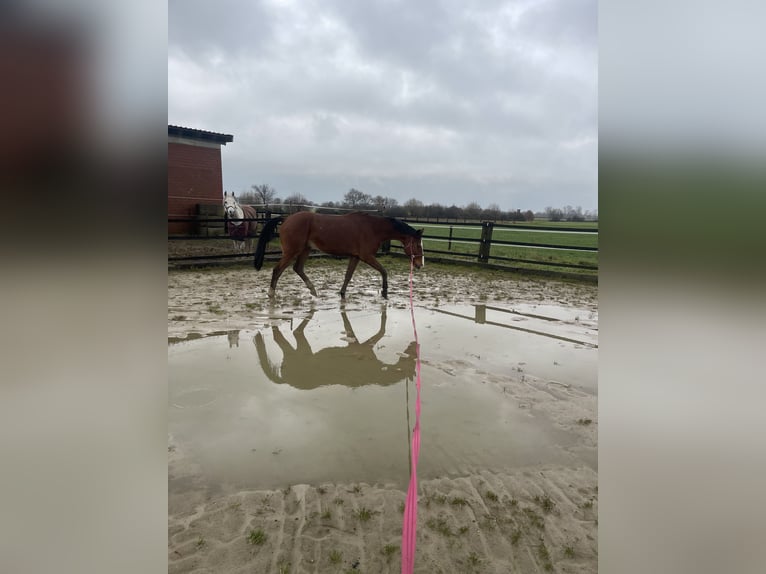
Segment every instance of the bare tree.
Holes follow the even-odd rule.
[[[343,204],[349,207],[360,207],[366,205],[372,204],[372,197],[369,195],[354,188],[351,188],[344,196],[343,200]]]
[[[479,219],[481,215],[482,211],[481,206],[476,202],[474,201],[469,203],[464,207],[463,212],[464,218],[469,219]]]
[[[256,200],[256,203],[263,204],[266,208],[270,203],[274,203],[276,192],[272,187],[267,184],[262,184],[260,185],[252,185],[251,188]]]
[[[403,206],[404,206],[407,215],[411,217],[419,217],[423,215],[423,210],[424,206],[423,202],[413,198],[406,200]]]
[[[303,205],[312,205],[312,202],[306,198],[303,194],[299,193],[293,193],[284,198],[283,203],[287,205],[286,209],[289,213],[293,213],[301,210]]]

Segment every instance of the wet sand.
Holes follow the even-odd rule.
[[[315,301],[289,270],[280,281],[277,299],[272,305],[265,296],[270,272],[244,268],[170,272],[168,309],[170,386],[169,489],[169,572],[399,572],[402,513],[407,477],[407,414],[414,401],[412,335],[408,309],[407,268],[401,260],[389,260],[389,302],[380,301],[378,274],[359,270],[349,288],[349,300],[342,307],[337,294],[345,266],[342,262],[311,262],[307,269],[321,295]],[[477,272],[431,265],[415,276],[415,299],[423,369],[423,443],[420,464],[417,572],[595,572],[597,568],[597,290],[594,286],[519,278],[496,272]]]

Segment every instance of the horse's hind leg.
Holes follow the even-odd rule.
[[[310,254],[311,249],[308,245],[298,256],[293,268],[294,270],[304,282],[313,296],[317,297],[317,293],[312,283],[305,273],[304,270],[304,265]]]
[[[373,255],[369,255],[362,258],[363,261],[375,269],[381,274],[382,280],[382,297],[387,300],[387,289],[388,285],[387,280],[387,272],[379,262]]]
[[[272,273],[272,277],[268,294],[269,298],[275,298],[275,291],[277,283],[281,275],[290,263],[294,257],[294,255],[288,256],[283,254],[282,258],[274,268]]]

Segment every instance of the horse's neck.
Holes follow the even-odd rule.
[[[244,211],[241,206],[237,204],[235,208],[236,219],[243,219],[244,217]],[[237,222],[231,222],[235,225],[240,225],[245,222],[239,221],[235,221]]]

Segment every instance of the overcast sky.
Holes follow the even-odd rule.
[[[462,206],[476,200],[484,207],[496,202],[502,209],[538,209],[568,205],[597,209],[597,128],[598,58],[597,5],[595,0],[448,1],[349,0],[169,0],[168,121],[172,124],[232,134],[235,140],[222,148],[224,189],[241,193],[253,184],[268,183],[281,197],[300,192],[313,202],[339,201],[352,186],[368,194]]]

